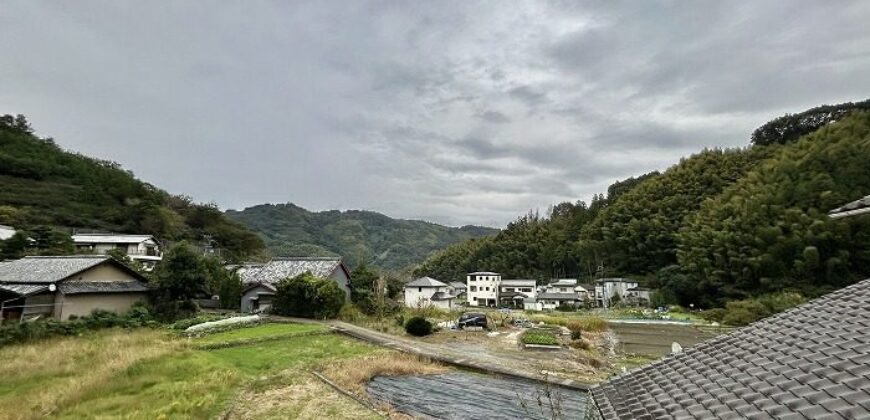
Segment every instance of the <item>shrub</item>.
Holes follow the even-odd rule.
[[[425,336],[431,334],[433,328],[432,324],[423,317],[416,316],[411,318],[406,322],[405,326],[405,330],[409,335],[420,337]]]
[[[727,314],[723,317],[723,322],[730,325],[739,326],[747,325],[771,314],[770,310],[763,304],[757,300],[751,299],[745,300],[728,302],[726,305]]]
[[[0,345],[27,342],[48,338],[54,336],[66,336],[79,335],[88,331],[112,327],[133,328],[156,325],[147,309],[142,305],[136,304],[127,313],[122,314],[101,310],[96,310],[89,315],[81,317],[71,318],[67,321],[52,319],[15,323],[0,326]]]
[[[714,308],[703,311],[699,314],[704,319],[709,322],[715,322],[722,323],[727,312],[724,308]]]
[[[341,308],[338,314],[338,319],[348,322],[356,322],[364,318],[364,314],[352,303],[345,303]]]
[[[308,271],[295,277],[282,280],[277,285],[277,290],[272,307],[272,311],[277,314],[282,315],[324,319],[333,318],[338,314],[345,302],[345,294],[334,281],[315,277]]]

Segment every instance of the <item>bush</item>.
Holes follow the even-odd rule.
[[[432,333],[433,328],[432,324],[423,317],[416,316],[411,318],[406,322],[405,326],[405,330],[409,335],[420,337],[428,335]]]
[[[338,319],[347,322],[351,322],[351,323],[359,321],[363,319],[365,315],[352,303],[345,303],[341,308],[338,314]]]
[[[704,319],[709,322],[714,322],[723,323],[724,319],[728,312],[723,308],[713,308],[704,311],[699,314]]]
[[[751,299],[745,300],[728,302],[726,305],[726,314],[723,318],[723,322],[730,325],[739,326],[744,326],[770,315],[771,313],[767,307],[757,300]]]
[[[272,312],[281,315],[323,319],[333,318],[338,314],[345,302],[345,294],[334,281],[327,279],[321,279],[313,276],[309,271],[295,277],[282,280],[277,285],[277,290],[272,307]]]
[[[61,321],[54,319],[50,319],[9,324],[0,327],[0,345],[28,342],[58,336],[71,336],[83,334],[88,331],[114,327],[129,328],[136,328],[156,325],[152,318],[150,313],[144,305],[136,304],[126,313],[121,314],[97,309],[87,316],[72,318],[67,321]]]

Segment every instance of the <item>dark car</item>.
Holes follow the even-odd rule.
[[[458,321],[458,327],[461,329],[467,327],[474,327],[487,328],[487,319],[485,314],[472,312],[468,312],[461,315]]]

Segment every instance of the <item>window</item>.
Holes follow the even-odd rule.
[[[422,287],[418,287],[418,292],[422,292]]]
[[[477,297],[472,297],[472,300],[476,302],[477,301]]]
[[[470,286],[470,291],[472,292],[476,292],[477,290],[477,286]]]

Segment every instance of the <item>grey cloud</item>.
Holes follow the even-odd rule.
[[[861,1],[780,3],[772,1],[712,2],[534,2],[506,5],[473,1],[398,3],[367,1],[339,4],[310,1],[213,5],[167,2],[157,6],[129,1],[59,3],[13,0],[0,7],[0,38],[7,41],[0,67],[0,113],[26,113],[41,135],[54,136],[63,147],[119,162],[145,180],[174,192],[234,208],[265,202],[293,202],[312,209],[367,208],[399,217],[418,218],[457,225],[473,223],[501,226],[530,209],[545,209],[553,203],[588,199],[614,181],[665,167],[705,147],[745,146],[751,129],[773,117],[819,104],[861,99],[870,91],[870,4]]]

